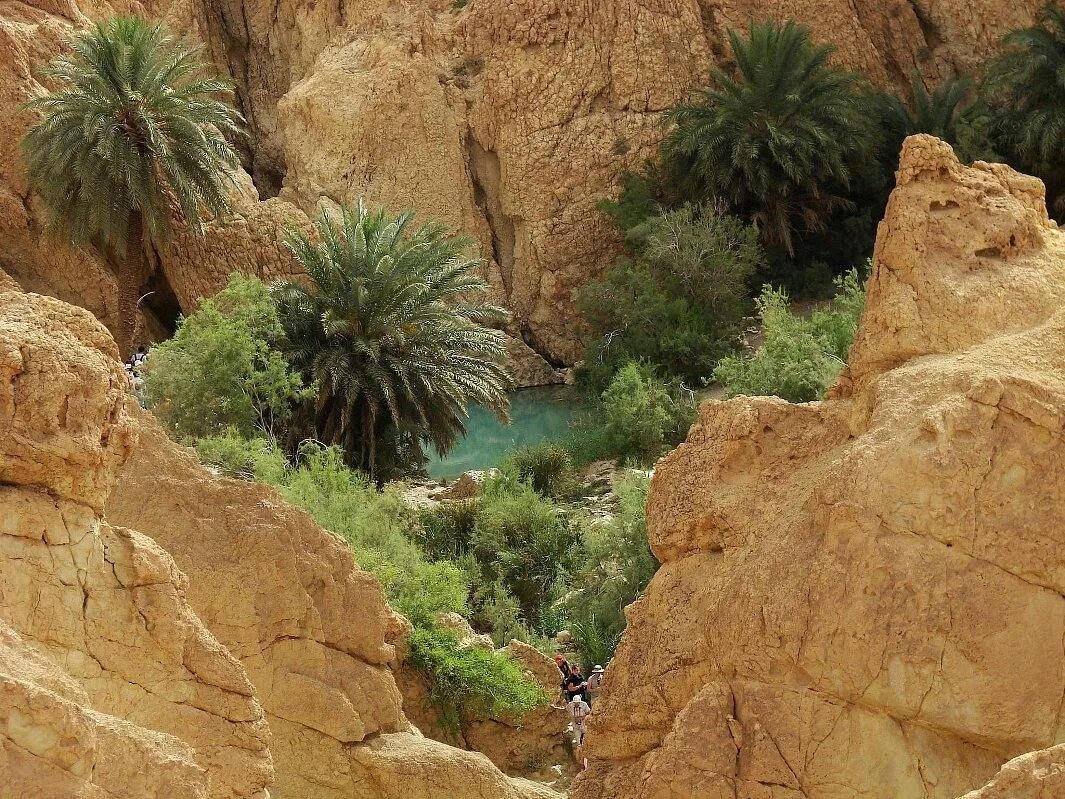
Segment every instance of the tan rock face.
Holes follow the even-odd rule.
[[[1051,799],[1065,795],[1065,745],[1059,745],[1052,748],[1026,754],[1007,763],[989,784],[980,789],[967,794],[960,799]]]
[[[1065,236],[1046,220],[1037,184],[1002,167],[963,168],[943,143],[916,136],[904,148],[900,181],[880,230],[868,303],[849,368],[828,401],[799,406],[762,398],[705,403],[687,442],[657,466],[648,509],[650,543],[663,565],[644,597],[628,609],[629,626],[591,723],[587,751],[594,765],[578,782],[577,799],[756,796],[819,799],[841,796],[952,799],[989,781],[1004,760],[1063,740],[1059,711],[1065,692],[1062,509],[1065,346]]]
[[[13,795],[240,797],[263,799],[272,775],[266,722],[242,666],[205,629],[185,600],[186,581],[167,554],[149,537],[102,522],[99,510],[133,441],[114,343],[92,315],[51,298],[7,292],[0,297],[0,617],[0,785],[17,787]]]
[[[572,362],[579,354],[578,288],[612,264],[619,245],[597,202],[615,191],[619,175],[651,155],[662,133],[660,115],[705,80],[712,65],[729,60],[724,31],[762,17],[792,17],[811,27],[816,38],[839,45],[839,62],[864,72],[878,84],[904,86],[915,68],[931,83],[982,64],[1003,32],[1030,23],[1042,0],[1011,3],[916,0],[912,2],[739,0],[619,0],[603,3],[550,0],[477,0],[458,10],[450,0],[413,0],[323,4],[152,0],[143,9],[205,42],[218,67],[232,77],[251,131],[249,167],[266,201],[239,175],[234,219],[212,227],[205,241],[181,240],[161,255],[168,284],[186,312],[199,296],[216,292],[233,270],[273,277],[293,271],[291,259],[277,244],[277,232],[289,224],[304,226],[320,200],[349,203],[360,197],[395,210],[413,206],[421,219],[438,218],[474,237],[490,262],[487,273],[496,295],[516,313],[512,332],[555,362]],[[43,90],[32,75],[57,52],[62,38],[89,18],[129,10],[127,2],[10,6],[0,11],[0,165],[0,264],[25,287],[85,306],[114,329],[117,291],[112,271],[92,252],[67,250],[39,235],[44,212],[28,193],[16,143],[31,121],[21,104]]]
[[[393,674],[394,644],[409,627],[391,612],[376,581],[357,567],[345,542],[319,528],[307,514],[288,505],[266,486],[216,477],[199,465],[194,454],[173,444],[148,414],[136,411],[139,443],[120,472],[119,486],[106,505],[109,519],[142,530],[168,549],[189,579],[188,598],[208,627],[242,663],[266,713],[272,733],[271,749],[277,774],[271,795],[285,799],[418,797],[436,798],[435,786],[448,785],[448,797],[540,797],[542,790],[509,780],[484,757],[420,738],[407,721]]]

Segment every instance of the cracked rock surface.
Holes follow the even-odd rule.
[[[668,797],[799,799],[953,799],[980,788],[967,799],[1038,799],[1060,795],[1065,754],[1056,744],[1065,739],[1065,495],[1065,236],[1046,216],[1041,183],[999,165],[960,165],[946,144],[922,135],[906,141],[895,191],[879,231],[867,306],[847,369],[824,401],[797,406],[765,397],[706,402],[686,442],[657,465],[648,508],[649,540],[663,565],[644,596],[627,610],[629,625],[591,722],[587,749],[593,765],[576,783],[576,799],[664,799]]]

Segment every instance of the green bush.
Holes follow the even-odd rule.
[[[603,279],[590,282],[580,293],[579,304],[591,331],[580,380],[597,392],[602,390],[621,366],[628,361],[644,360],[659,367],[665,374],[678,376],[695,385],[710,377],[717,360],[735,349],[749,305],[748,286],[751,276],[764,268],[765,260],[756,229],[710,207],[687,207],[651,218],[634,233],[638,248],[634,258],[621,260]]]
[[[240,436],[273,435],[289,416],[294,402],[303,396],[299,377],[290,369],[278,346],[283,336],[277,312],[266,286],[256,278],[234,274],[225,288],[215,296],[202,302],[198,310],[181,320],[175,336],[153,348],[145,370],[145,395],[150,408],[179,440],[226,434],[230,429]]]
[[[757,302],[765,334],[764,342],[753,355],[724,358],[715,371],[715,377],[723,384],[727,398],[738,395],[775,395],[792,402],[806,402],[820,398],[845,365],[864,303],[864,287],[856,269],[837,280],[837,294],[829,308],[806,318],[789,311],[786,293],[766,286]]]
[[[249,439],[244,438],[232,430],[222,435],[196,439],[194,446],[202,462],[216,467],[227,476],[248,480],[256,480],[274,485],[282,484],[287,474],[288,462],[275,440],[260,437]]]
[[[653,369],[645,364],[628,363],[618,373],[601,397],[603,416],[602,436],[604,448],[620,461],[634,461],[641,464],[651,463],[661,455],[666,446],[681,440],[694,420],[695,410],[694,396],[676,384],[668,385],[657,377]]]
[[[539,685],[526,679],[519,663],[508,655],[479,648],[461,646],[454,633],[435,627],[421,627],[414,630],[408,640],[410,651],[409,662],[427,676],[429,684],[429,700],[438,712],[442,725],[452,732],[461,732],[468,719],[489,717],[515,719],[550,699]]]
[[[480,501],[475,499],[444,502],[434,507],[426,509],[421,514],[419,537],[422,546],[428,557],[435,560],[446,559],[460,559],[470,551],[474,528],[480,509]]]
[[[516,599],[526,624],[537,630],[543,612],[552,599],[557,581],[571,568],[579,537],[559,509],[524,483],[503,481],[485,484],[479,513],[473,532],[472,550],[485,584],[499,583]]]
[[[581,558],[582,566],[573,579],[574,590],[565,598],[565,608],[581,662],[588,670],[597,663],[605,663],[611,658],[626,624],[623,609],[641,594],[659,567],[648,545],[645,509],[650,483],[649,479],[640,475],[629,475],[616,482],[614,489],[620,500],[619,513],[607,522],[589,526],[583,537],[584,549]]]
[[[544,496],[562,496],[573,482],[572,463],[569,453],[564,446],[555,442],[543,442],[522,446],[514,450],[500,466],[504,469],[514,469],[519,479],[531,485],[535,491]]]

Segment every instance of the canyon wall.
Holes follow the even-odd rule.
[[[449,798],[550,799],[558,795],[538,784],[507,778],[482,754],[454,749],[421,736],[405,718],[391,668],[405,622],[390,610],[376,581],[357,567],[346,544],[261,485],[218,478],[200,466],[191,452],[175,446],[132,399],[113,339],[92,315],[55,299],[17,292],[9,281],[0,295],[0,797],[156,797],[163,799],[326,799]]]
[[[160,331],[155,320],[216,290],[233,269],[271,277],[292,271],[291,261],[275,240],[279,228],[304,224],[320,203],[350,202],[360,197],[396,209],[413,207],[422,219],[439,218],[475,237],[489,262],[487,273],[496,295],[516,314],[510,332],[558,364],[579,356],[579,322],[574,305],[577,288],[612,264],[619,244],[596,204],[615,190],[618,176],[651,155],[662,133],[660,115],[704,81],[713,64],[728,62],[725,29],[746,26],[751,19],[792,17],[810,26],[818,39],[838,45],[840,63],[863,71],[877,84],[904,87],[915,68],[931,83],[980,66],[1006,31],[1031,22],[1042,1],[866,0],[613,0],[472,0],[460,7],[451,0],[412,0],[307,4],[258,0],[148,0],[140,2],[10,3],[0,9],[0,156],[0,264],[26,287],[84,305],[113,328],[116,310],[114,276],[98,256],[40,240],[42,210],[27,190],[16,142],[31,120],[20,104],[43,90],[33,76],[72,29],[113,11],[144,11],[205,42],[217,66],[234,80],[238,102],[248,121],[247,174],[239,175],[234,219],[212,226],[205,241],[180,240],[161,256],[165,278],[147,286],[145,332]]]
[[[867,303],[848,367],[825,401],[796,406],[768,397],[705,402],[686,442],[658,464],[648,506],[649,542],[663,565],[643,597],[627,610],[628,629],[607,675],[605,693],[591,718],[587,751],[593,765],[577,782],[576,799],[767,798],[953,799],[992,781],[968,799],[1060,796],[1065,757],[1061,745],[997,770],[1009,758],[1065,742],[1065,546],[1065,235],[1047,219],[1041,183],[1000,165],[961,166],[945,143],[921,135],[904,146],[896,188],[879,231]]]

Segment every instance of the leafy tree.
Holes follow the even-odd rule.
[[[694,396],[679,386],[667,386],[646,364],[628,363],[620,370],[601,397],[604,449],[620,461],[633,461],[646,464],[652,462],[660,456],[667,445],[681,440],[694,420],[695,411]]]
[[[820,398],[845,365],[864,305],[865,295],[863,282],[855,268],[837,280],[837,295],[828,308],[818,311],[808,318],[794,313],[788,307],[788,296],[782,291],[766,286],[757,302],[765,334],[764,342],[752,356],[738,355],[723,359],[715,371],[715,377],[724,385],[727,398],[739,395],[775,395],[792,402],[806,402]]]
[[[724,199],[734,211],[755,220],[767,245],[781,247],[792,257],[795,253],[794,239],[797,230],[823,230],[832,212],[854,206],[847,197],[854,172],[875,148],[876,136],[871,122],[869,92],[859,76],[828,65],[834,48],[813,43],[806,28],[790,21],[783,24],[770,22],[754,23],[747,39],[732,29],[727,33],[736,62],[736,74],[717,69],[710,85],[692,102],[675,107],[666,117],[675,125],[663,143],[663,155],[683,182],[687,183],[689,196]]]
[[[119,264],[121,330],[118,337],[121,348],[129,349],[136,331],[137,299],[157,261],[153,247],[166,244],[176,225],[203,234],[205,208],[218,217],[229,211],[228,185],[232,169],[238,164],[237,153],[225,137],[239,135],[240,115],[221,97],[230,91],[227,82],[209,75],[199,49],[183,44],[163,26],[131,17],[118,17],[100,23],[70,39],[70,52],[55,59],[44,73],[58,88],[28,104],[43,114],[22,139],[30,186],[40,194],[49,209],[49,229],[76,245],[94,244]]]
[[[199,309],[180,321],[174,337],[154,347],[145,371],[145,393],[149,406],[177,438],[186,439],[218,435],[230,430],[245,438],[263,434],[270,436],[287,421],[294,404],[304,396],[299,375],[293,372],[279,349],[283,335],[276,308],[267,288],[259,279],[234,273],[226,287],[211,299],[202,301]]]
[[[1013,31],[1003,38],[1003,53],[988,65],[982,87],[995,118],[994,131],[1003,144],[1021,163],[1023,167],[1040,175],[1050,184],[1051,196],[1058,196],[1065,187],[1065,35],[1065,11],[1055,2],[1043,7],[1036,25]]]
[[[477,272],[482,261],[464,255],[470,241],[447,235],[443,226],[431,222],[408,234],[412,211],[393,218],[382,211],[369,213],[362,204],[344,210],[338,222],[323,213],[317,219],[317,238],[292,229],[285,240],[310,277],[310,283],[295,279],[278,286],[275,293],[293,364],[317,390],[317,398],[307,410],[317,439],[343,446],[349,465],[364,469],[379,483],[402,463],[422,464],[427,443],[444,456],[463,433],[468,403],[482,404],[505,417],[510,379],[503,363],[506,350],[504,334],[483,325],[506,319],[503,309],[469,299],[488,288]]]
[[[717,360],[735,348],[749,304],[748,284],[753,274],[764,266],[764,255],[755,229],[713,208],[686,207],[651,218],[630,232],[639,249],[635,258],[622,260],[600,280],[590,282],[580,293],[579,303],[591,333],[582,373],[583,382],[600,392],[624,363],[644,359],[671,375],[679,375],[694,385],[709,377]]]

